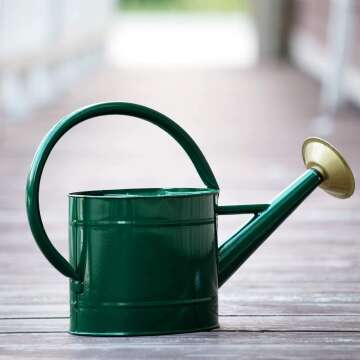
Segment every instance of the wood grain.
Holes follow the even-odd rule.
[[[266,65],[249,70],[127,70],[109,69],[79,86],[49,107],[30,115],[28,121],[14,124],[8,118],[0,147],[0,359],[181,359],[192,358],[277,359],[281,358],[316,359],[357,359],[360,352],[360,200],[358,192],[348,201],[338,201],[317,189],[219,291],[220,329],[211,332],[155,337],[113,338],[79,337],[68,335],[68,281],[55,271],[42,256],[32,238],[27,222],[24,205],[24,192],[27,170],[36,147],[48,129],[64,114],[92,102],[117,100],[137,102],[157,109],[173,118],[192,135],[208,159],[221,186],[220,204],[262,203],[270,200],[303,171],[299,150],[303,139],[311,134],[311,118],[316,115],[318,88],[305,77],[287,66]],[[67,254],[67,192],[87,189],[156,186],[202,186],[191,164],[173,141],[148,124],[128,118],[98,118],[75,128],[58,143],[46,166],[41,186],[41,207],[46,228],[50,237],[61,252]],[[336,131],[329,139],[342,150],[357,175],[360,170],[359,115],[351,109],[344,109],[339,115]],[[223,216],[219,222],[219,238],[224,242],[247,218],[243,216]]]

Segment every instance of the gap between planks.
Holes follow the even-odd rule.
[[[268,316],[245,315],[219,316],[220,328],[214,331],[220,332],[239,333],[249,332],[288,333],[300,332],[305,333],[360,333],[360,315],[348,315],[344,316],[335,314],[318,316],[319,315],[292,315],[266,315]],[[0,334],[43,333],[67,333],[69,317],[39,317],[15,318],[0,318]]]

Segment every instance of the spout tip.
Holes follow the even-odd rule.
[[[344,158],[336,148],[324,140],[316,137],[310,137],[304,141],[302,148],[302,154],[305,166],[309,169],[312,168],[318,171],[323,178],[323,182],[319,186],[328,193],[336,197],[344,199],[350,197],[353,193],[355,189],[355,180],[351,169]]]

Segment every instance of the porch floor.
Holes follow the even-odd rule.
[[[76,337],[68,334],[68,282],[47,263],[33,240],[26,219],[24,197],[26,174],[37,145],[50,127],[63,115],[90,103],[102,101],[129,101],[155,108],[176,121],[193,137],[209,161],[221,187],[220,204],[266,203],[304,171],[300,151],[303,138],[313,135],[311,120],[317,114],[318,86],[294,69],[282,64],[273,64],[246,70],[122,70],[108,69],[81,83],[57,102],[33,113],[26,121],[2,123],[0,138],[0,359],[145,359],[228,358],[257,359],[302,358],[321,359],[358,358],[360,350],[360,200],[358,191],[350,200],[338,200],[317,189],[219,291],[220,330],[179,335],[119,338]],[[46,166],[41,186],[41,204],[44,220],[49,236],[63,253],[67,255],[67,192],[91,189],[164,186],[202,186],[190,162],[172,139],[152,125],[128,118],[108,117],[95,119],[77,126],[57,144]],[[357,175],[360,169],[360,117],[357,111],[348,107],[339,112],[334,133],[327,138],[342,151]],[[247,219],[240,216],[230,216],[219,219],[219,239],[226,239]]]

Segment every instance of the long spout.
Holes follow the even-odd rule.
[[[336,149],[323,140],[316,138],[309,138],[304,142],[303,149],[303,156],[305,164],[308,170],[277,196],[265,210],[259,213],[220,247],[218,253],[219,257],[218,266],[219,269],[218,276],[219,287],[228,279],[271,234],[305,199],[319,184],[324,190],[333,195],[340,198],[345,198],[351,196],[354,190],[355,183],[353,175],[350,168]]]

